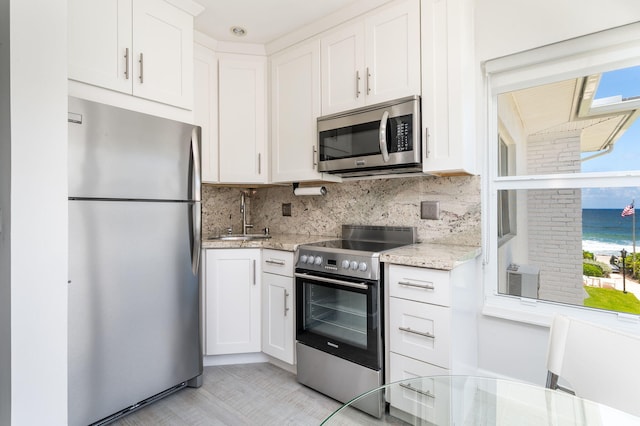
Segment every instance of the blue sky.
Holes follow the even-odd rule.
[[[584,162],[581,167],[583,172],[640,170],[640,119],[637,119],[633,125],[628,129],[616,143],[612,153]],[[596,95],[596,99],[610,96],[621,95],[625,98],[636,96],[640,96],[640,66],[605,73],[602,77]],[[640,188],[632,187],[631,188],[583,189],[583,208],[624,208],[632,199],[636,199],[640,206]]]

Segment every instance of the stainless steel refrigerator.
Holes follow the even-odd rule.
[[[70,425],[82,425],[114,419],[138,406],[186,386],[199,386],[201,382],[202,358],[200,335],[200,314],[199,265],[201,212],[200,191],[199,127],[70,97],[69,102],[69,210],[68,403]]]

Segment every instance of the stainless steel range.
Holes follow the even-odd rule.
[[[416,242],[416,227],[395,227],[344,225],[342,229],[342,239],[302,245],[296,251],[296,326],[297,376],[299,382],[345,403],[357,395],[384,384],[384,351],[383,290],[383,269],[379,260],[381,252]],[[355,407],[380,418],[384,411],[384,403],[381,397],[376,399],[367,399]]]

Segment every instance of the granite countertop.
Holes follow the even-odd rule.
[[[386,251],[381,254],[379,261],[394,264],[444,270],[451,270],[458,265],[474,258],[479,255],[481,251],[480,247],[423,242]],[[299,245],[321,241],[336,239],[335,236],[326,236],[291,234],[278,234],[266,240],[240,241],[203,240],[202,248],[206,249],[219,248],[262,248],[289,251],[295,251]]]
[[[336,239],[336,236],[322,236],[294,234],[277,234],[268,239],[260,239],[248,241],[226,241],[207,239],[203,239],[202,246],[203,249],[219,248],[261,248],[288,251],[294,252],[299,245],[303,244]]]
[[[451,270],[460,264],[475,258],[481,253],[480,247],[431,243],[425,242],[401,247],[383,252],[380,257],[380,262],[433,269],[447,270]]]

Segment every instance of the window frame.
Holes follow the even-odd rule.
[[[486,152],[483,184],[483,230],[484,300],[482,313],[486,315],[543,326],[549,326],[554,315],[560,313],[640,333],[640,316],[579,306],[544,300],[523,298],[498,293],[499,264],[498,249],[506,241],[498,236],[498,190],[553,189],[604,187],[640,187],[640,170],[621,172],[594,172],[571,174],[508,176],[498,176],[499,146],[495,139],[502,135],[497,113],[497,97],[501,93],[602,72],[612,69],[640,65],[640,58],[637,54],[640,44],[640,22],[620,27],[488,61],[483,64],[487,103],[486,116]]]
[[[497,192],[498,206],[497,205],[498,212],[497,216],[498,224],[498,248],[517,235],[516,202],[516,194],[512,191],[504,193]],[[497,161],[500,172],[500,176],[508,176],[510,171],[515,167],[515,145],[506,130],[502,130],[501,125],[498,136],[499,152]],[[506,216],[503,210],[506,196]],[[505,232],[505,215],[508,229]]]

